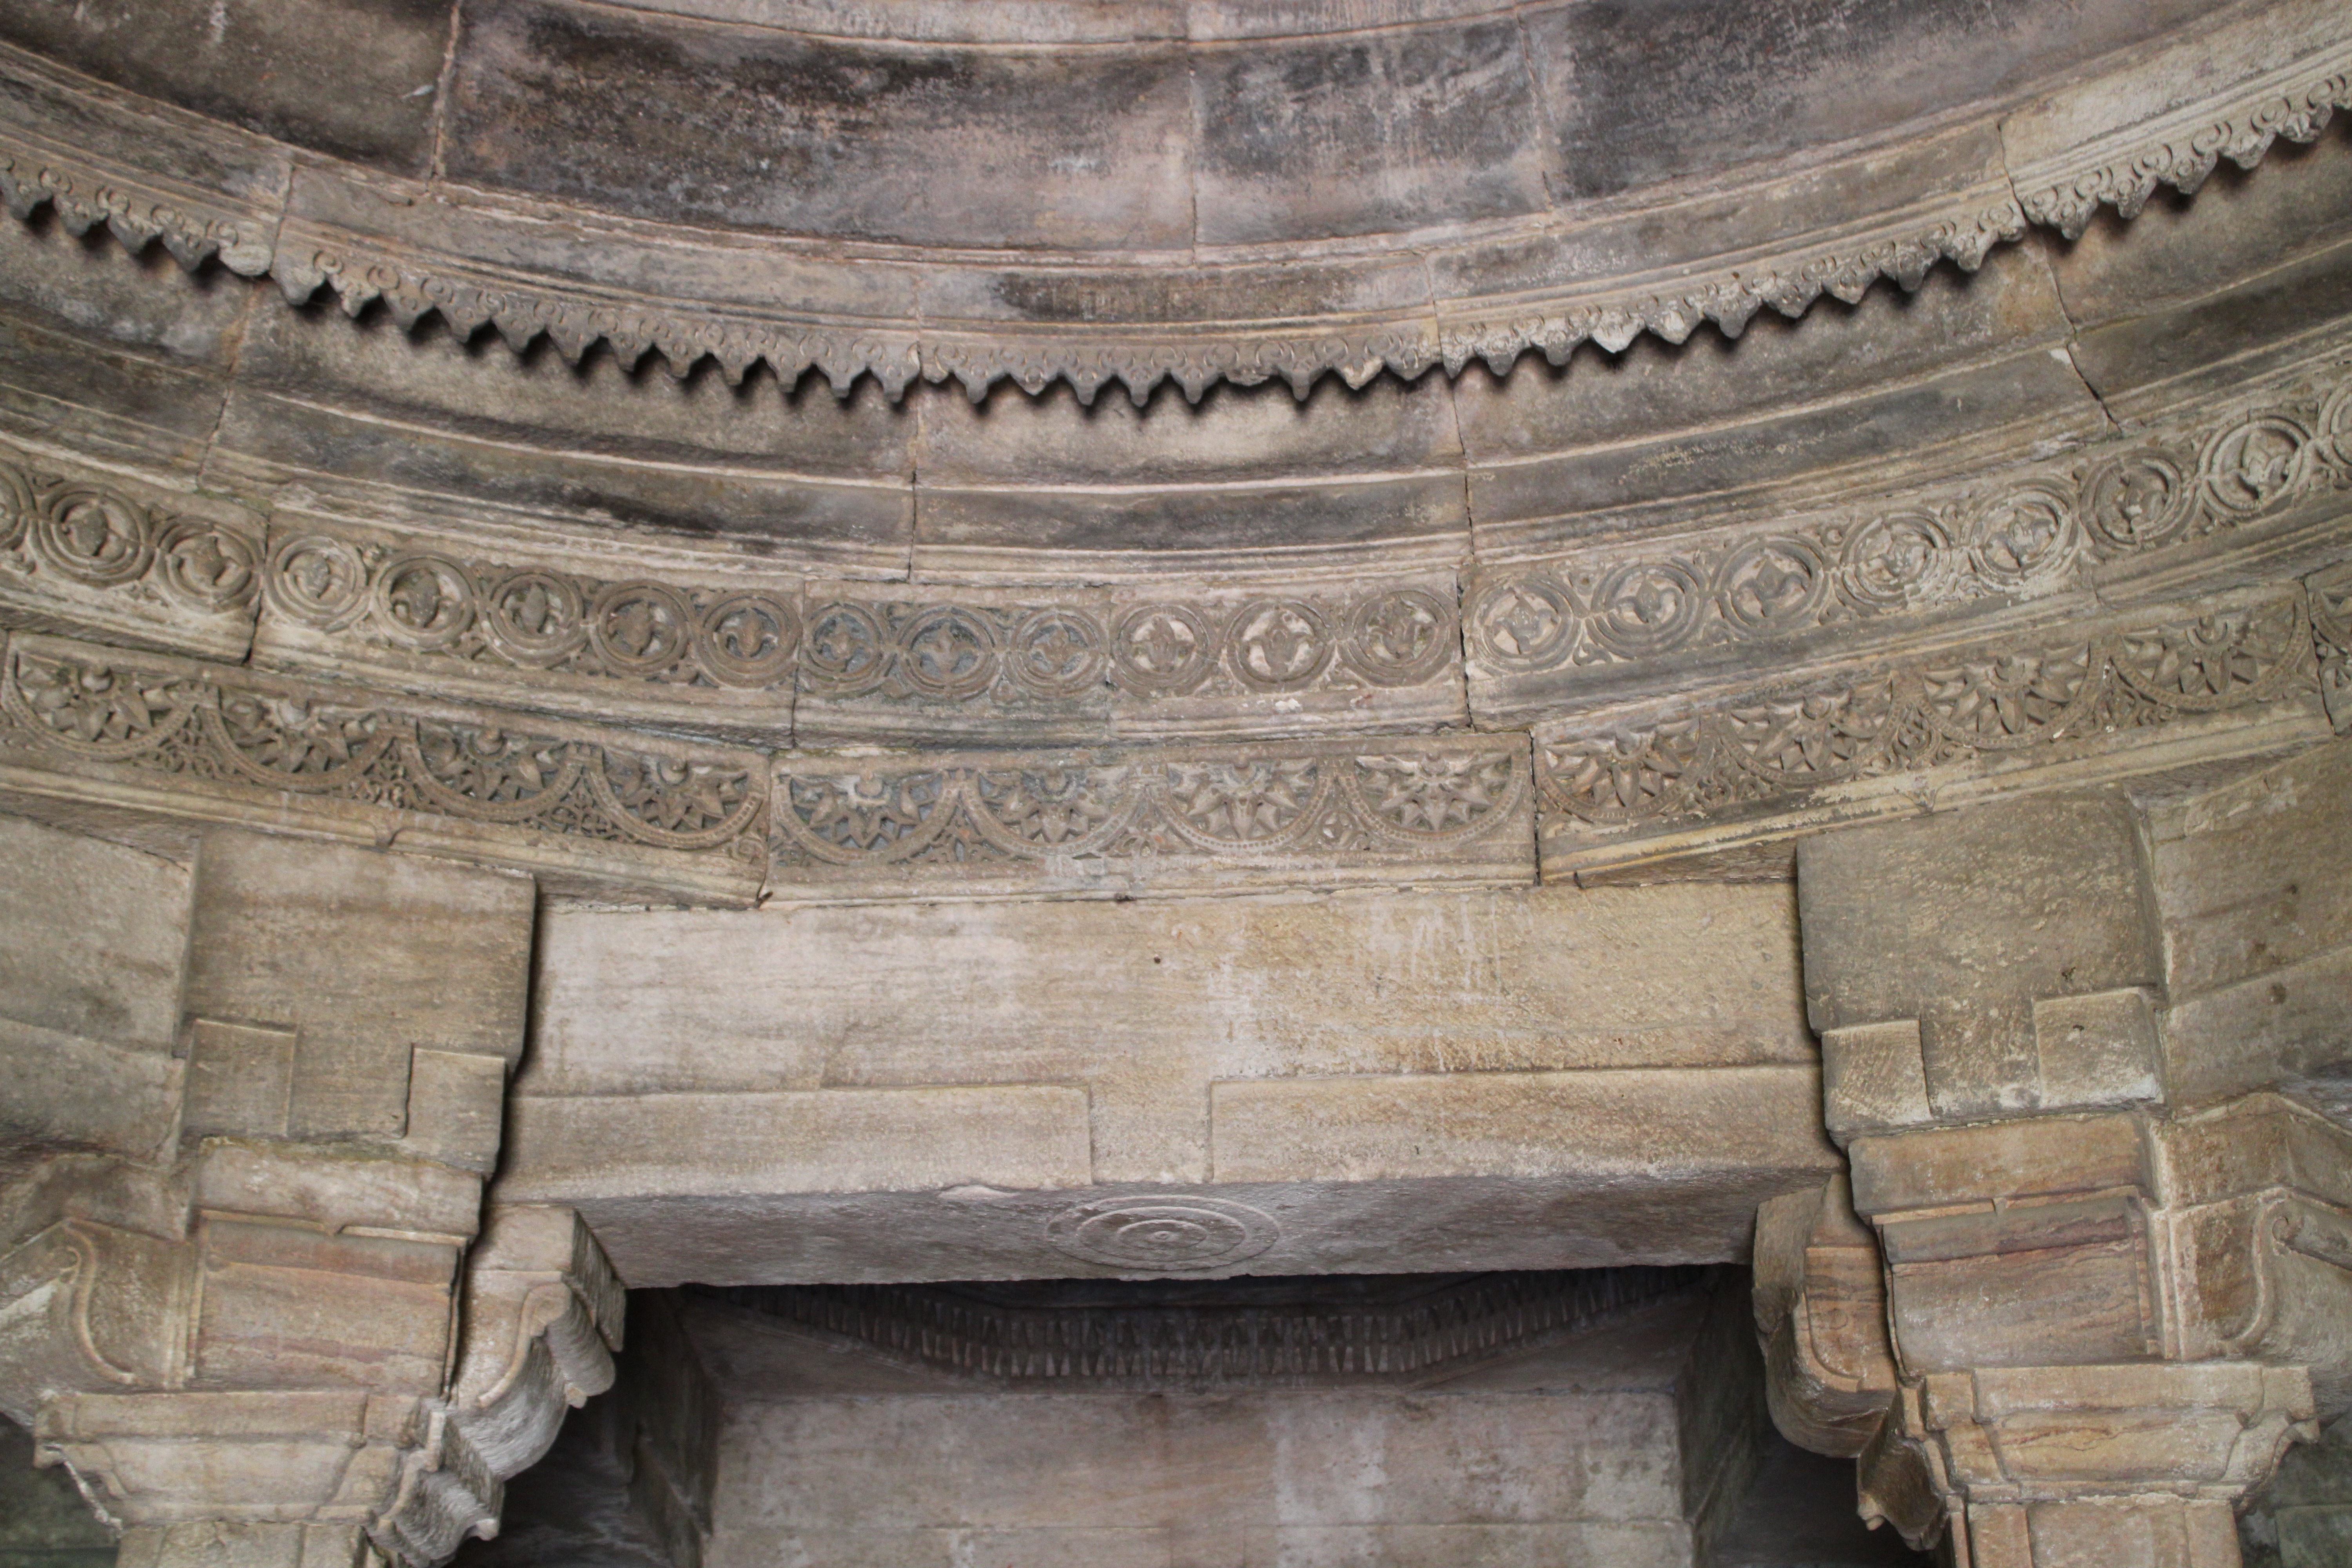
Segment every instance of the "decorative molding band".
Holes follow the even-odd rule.
[[[2259,534],[2307,501],[2352,490],[2352,362],[2332,362],[2229,407],[1966,485],[1885,500],[1871,507],[1703,538],[1667,553],[1629,554],[1622,545],[1475,572],[1465,595],[1471,705],[1482,722],[1524,721],[1658,683],[1658,667],[1747,663],[1758,645],[1801,649],[1836,633],[1849,652],[1895,639],[1972,605],[1988,610],[2087,587],[2107,563],[2209,540],[2227,550],[2231,533]]]
[[[543,563],[491,564],[450,554],[443,542],[304,522],[273,530],[254,655],[264,664],[590,719],[638,722],[781,745],[882,742],[1070,742],[1434,727],[1465,722],[1455,584],[1451,573],[1365,584],[1076,590],[910,589],[750,574],[707,582],[600,579]]]
[[[2313,575],[2305,583],[2319,664],[2319,681],[2327,714],[2338,733],[2352,733],[2352,562]]]
[[[1445,574],[1400,580],[1242,588],[1162,587],[1047,592],[967,590],[912,592],[848,591],[809,606],[795,734],[803,743],[967,737],[1060,741],[1295,734],[1338,728],[1353,731],[1465,723],[1455,580]]]
[[[694,1293],[782,1321],[859,1342],[887,1355],[956,1375],[1004,1382],[1132,1385],[1289,1386],[1341,1383],[1418,1383],[1468,1368],[1547,1337],[1591,1328],[1627,1310],[1700,1286],[1712,1271],[1701,1266],[1487,1274],[1386,1302],[1334,1304],[1032,1307],[1007,1304],[950,1288],[916,1286],[791,1286],[693,1288]]]
[[[1517,734],[1398,737],[1392,743],[1356,741],[1155,750],[1130,753],[946,753],[882,758],[801,752],[777,758],[772,899],[1153,892],[1408,883],[1504,884],[1532,881],[1533,805],[1525,739]]]
[[[2300,587],[2245,591],[2058,637],[2045,630],[2033,641],[1958,647],[1885,666],[1693,703],[1657,703],[1535,730],[1543,872],[1548,879],[1649,859],[1753,845],[1853,820],[1910,813],[1973,797],[2116,779],[2310,744],[2327,736],[2313,659],[2313,625]]]
[[[328,287],[352,315],[377,302],[403,325],[436,312],[462,334],[490,326],[517,349],[543,335],[573,360],[601,342],[629,363],[657,353],[678,374],[707,357],[734,379],[761,363],[788,383],[815,369],[843,395],[865,374],[896,398],[916,379],[959,382],[976,399],[1002,379],[1034,393],[1064,379],[1086,400],[1115,380],[1139,402],[1165,379],[1197,399],[1212,384],[1285,381],[1300,395],[1327,373],[1358,386],[1385,370],[1411,378],[1439,363],[1454,374],[1475,358],[1500,371],[1531,349],[1559,363],[1587,339],[1614,352],[1644,331],[1677,342],[1709,320],[1735,337],[1761,308],[1799,315],[1825,291],[1852,300],[1883,276],[1909,288],[1946,258],[1967,269],[2036,222],[2077,234],[2101,202],[2132,216],[2158,183],[2192,190],[2221,156],[2251,167],[2278,136],[2308,142],[2352,96],[2352,47],[2341,16],[2295,21],[2256,15],[2173,51],[2057,90],[1999,126],[2017,180],[1994,168],[1882,195],[1862,220],[1801,233],[1721,227],[1692,255],[1660,254],[1657,235],[1708,230],[1698,216],[1730,192],[1690,198],[1689,223],[1654,212],[1638,236],[1612,219],[1545,216],[1497,236],[1398,236],[1318,263],[1321,298],[1374,300],[1368,309],[1270,319],[1176,315],[1191,301],[1246,299],[1262,257],[1192,264],[1170,289],[1166,266],[1072,254],[1003,266],[909,247],[864,247],[852,256],[799,238],[748,239],[359,174],[195,116],[68,78],[21,52],[0,51],[17,99],[0,129],[0,195],[20,218],[47,205],[76,233],[102,223],[131,246],[160,241],[190,268],[212,257],[245,276],[270,275],[297,301]],[[1806,170],[1752,182],[1750,215],[1803,211],[1822,171]],[[1089,300],[1003,319],[960,318],[935,300]],[[1580,273],[1576,258],[1633,246],[1642,269],[1601,278]],[[77,124],[100,146],[65,146],[54,139],[58,125]],[[1474,279],[1458,293],[1432,282],[1440,276]]]
[[[2278,138],[2305,144],[2316,139],[2337,109],[2352,107],[2352,48],[2340,46],[2269,70],[2232,89],[2227,107],[2199,101],[2069,149],[2062,158],[2039,160],[2016,166],[2014,179],[2025,217],[2072,240],[2081,236],[2102,204],[2126,219],[2136,217],[2160,184],[2192,195],[2224,157],[2242,170],[2256,166]]]
[[[764,871],[768,772],[765,755],[530,720],[509,713],[423,702],[158,656],[142,656],[21,633],[9,639],[0,677],[0,792],[92,808],[344,837],[530,869],[555,888],[633,886],[718,901],[749,902]]]
[[[242,660],[249,648],[263,548],[261,522],[245,510],[208,498],[180,494],[0,445],[0,624],[40,630],[87,629],[133,643]]]

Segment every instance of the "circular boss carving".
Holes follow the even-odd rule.
[[[505,575],[487,595],[483,614],[484,626],[493,644],[509,658],[526,664],[554,663],[572,652],[585,640],[584,605],[578,588],[568,579],[545,570],[529,569]]]
[[[987,689],[995,679],[997,665],[996,639],[988,625],[972,613],[957,606],[940,606],[924,611],[905,629],[899,670],[907,684],[924,696],[962,700]]]
[[[2114,550],[2135,550],[2164,543],[2181,531],[2189,521],[2196,501],[2193,488],[2177,466],[2158,453],[2131,453],[2103,465],[2091,478],[2085,490],[2085,515],[2099,542]]]
[[[1483,590],[1471,619],[1481,650],[1496,663],[1511,668],[1536,668],[1562,652],[1576,632],[1576,611],[1565,591],[1538,577],[1498,582]]]
[[[472,622],[475,607],[474,591],[466,571],[458,564],[441,556],[421,552],[400,556],[385,563],[376,574],[373,592],[375,623],[396,640],[420,649],[440,648],[456,641]]]
[[[324,534],[297,536],[279,544],[273,552],[265,581],[269,597],[278,606],[297,618],[322,627],[332,626],[358,610],[367,587],[366,567],[352,544]]]
[[[1170,1272],[1213,1268],[1240,1262],[1268,1250],[1279,1237],[1279,1227],[1270,1216],[1247,1205],[1214,1198],[1188,1196],[1114,1198],[1077,1205],[1055,1217],[1046,1226],[1047,1239],[1057,1248],[1082,1260],[1119,1268]]]
[[[775,683],[789,671],[797,647],[798,629],[793,615],[776,598],[756,592],[736,592],[719,598],[705,610],[696,627],[697,655],[709,674],[723,684],[755,687]]]
[[[1855,530],[1843,553],[1843,587],[1848,596],[1867,608],[1902,608],[1915,593],[1924,589],[1953,547],[1948,533],[1937,518],[1922,511],[1904,511],[1874,518]]]
[[[1678,645],[1696,628],[1705,601],[1699,584],[1687,569],[1675,562],[1637,563],[1617,568],[1604,579],[1593,596],[1592,635],[1610,651],[1622,658],[1640,658],[1664,652]]]
[[[2229,513],[2242,515],[2262,510],[2301,485],[2308,464],[2310,437],[2297,423],[2273,415],[2246,420],[2218,436],[2204,452],[2202,466],[2206,491],[2215,504]]]
[[[1349,658],[1364,675],[1379,683],[1402,685],[1426,679],[1444,665],[1453,645],[1453,609],[1441,599],[1427,591],[1408,588],[1375,595],[1360,602],[1349,614],[1347,628]]]
[[[1320,674],[1330,659],[1334,647],[1322,614],[1305,601],[1265,599],[1244,604],[1235,616],[1230,628],[1231,661],[1235,674],[1248,685],[1263,689],[1279,689],[1306,683]]]
[[[596,653],[612,668],[628,675],[660,674],[675,665],[688,646],[692,618],[685,601],[670,588],[656,583],[635,582],[610,585],[598,594],[588,616],[588,631]]]
[[[244,537],[201,521],[181,521],[169,525],[159,537],[156,551],[165,585],[175,595],[206,611],[219,612],[243,604],[251,596],[260,569],[254,546]]]
[[[1066,698],[1098,684],[1105,662],[1102,633],[1091,616],[1062,609],[1043,609],[1030,614],[1013,632],[1006,665],[1020,684],[1044,696]]]
[[[133,580],[145,572],[152,557],[152,541],[149,521],[141,510],[122,497],[92,489],[68,487],[53,492],[39,505],[32,522],[31,537],[35,550],[45,563],[68,576],[93,585],[111,585]]]
[[[31,485],[26,476],[12,465],[0,463],[0,548],[13,547],[22,536],[35,513],[35,505]]]
[[[1213,656],[1210,630],[1203,617],[1192,608],[1173,603],[1139,605],[1123,614],[1112,631],[1112,657],[1125,683],[1144,690],[1177,690],[1187,687],[1205,674]]]

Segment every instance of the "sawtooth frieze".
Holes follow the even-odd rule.
[[[1553,877],[1641,858],[1677,845],[1713,847],[1783,837],[1843,820],[1918,810],[1936,799],[2063,783],[2086,757],[2108,779],[2195,763],[2212,754],[2256,754],[2325,739],[2312,618],[2304,591],[2293,585],[2227,595],[2158,615],[2146,611],[2063,637],[2047,632],[1894,660],[1877,668],[1757,689],[1703,702],[1655,703],[1534,730],[1545,875]]]
[[[1685,1266],[1484,1275],[1423,1289],[1396,1300],[1298,1304],[1028,1306],[946,1288],[916,1286],[763,1286],[698,1289],[694,1293],[794,1325],[851,1339],[887,1356],[961,1376],[1003,1382],[1127,1385],[1276,1386],[1329,1382],[1420,1382],[1463,1370],[1552,1335],[1577,1331],[1706,1283],[1708,1268]]]
[[[1465,633],[1473,708],[1484,721],[1528,721],[1613,691],[1657,687],[1661,666],[1718,663],[1759,645],[1785,644],[1832,630],[1849,647],[1889,641],[1973,605],[1987,610],[2085,587],[2103,565],[2204,540],[2226,550],[2234,532],[2258,533],[2303,504],[2352,489],[2352,363],[2336,362],[2214,412],[2210,410],[1989,479],[1758,530],[1721,531],[1666,552],[1629,552],[1623,545],[1476,571],[1466,590]]]
[[[1760,309],[1799,315],[1824,292],[1852,301],[1882,277],[1911,288],[1942,260],[1973,269],[1990,247],[2042,225],[2076,235],[2102,204],[2130,217],[2159,184],[2191,192],[2222,158],[2251,168],[2279,137],[2309,142],[2352,97],[2352,49],[2342,17],[2319,9],[2301,18],[2251,16],[2176,49],[2065,87],[1999,127],[2008,167],[1868,197],[1863,212],[1804,232],[1737,231],[1712,254],[1660,255],[1656,235],[1706,227],[1650,212],[1640,234],[1549,217],[1496,234],[1401,236],[1319,260],[1322,300],[1370,301],[1370,306],[1255,319],[1247,281],[1263,257],[1193,262],[1173,288],[1167,273],[1077,254],[1006,267],[899,246],[844,249],[802,239],[737,237],[365,174],[64,74],[14,50],[0,54],[13,93],[0,114],[0,195],[20,218],[48,206],[76,233],[102,224],[132,247],[159,241],[190,268],[212,258],[244,276],[269,275],[297,301],[328,289],[352,315],[376,303],[403,325],[435,312],[463,334],[491,327],[518,349],[542,336],[574,360],[600,342],[629,363],[656,353],[679,373],[708,358],[734,379],[761,363],[788,383],[814,369],[842,393],[868,374],[894,397],[917,379],[960,382],[975,398],[1006,378],[1033,392],[1065,379],[1086,399],[1116,380],[1139,400],[1170,378],[1195,399],[1213,383],[1285,381],[1300,394],[1328,373],[1357,386],[1385,370],[1411,378],[1437,364],[1454,374],[1475,358],[1501,370],[1532,349],[1559,363],[1585,340],[1616,351],[1644,331],[1678,343],[1706,321],[1736,337]],[[1748,182],[1751,213],[1802,212],[1820,170]],[[1633,268],[1595,276],[1584,256],[1640,255]],[[952,302],[983,300],[1006,311],[960,316]],[[1068,309],[1013,304],[1045,299],[1087,301]],[[58,140],[62,124],[85,128],[74,145]]]
[[[879,758],[795,752],[777,759],[773,896],[783,898],[833,890],[1012,892],[1218,889],[1242,887],[1421,881],[1507,883],[1531,881],[1532,796],[1525,737],[1515,734],[1399,737],[1391,746],[1369,741],[1150,750],[1128,753],[943,753]]]

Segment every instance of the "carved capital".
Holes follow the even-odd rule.
[[[1859,1455],[1873,1442],[1895,1400],[1898,1380],[1886,1330],[1886,1297],[1876,1239],[1852,1211],[1848,1183],[1841,1175],[1815,1191],[1776,1197],[1759,1209],[1755,1259],[1755,1312],[1767,1364],[1769,1405],[1778,1428],[1793,1442],[1815,1452],[1842,1457]]]
[[[625,1290],[592,1235],[572,1210],[556,1206],[520,1205],[494,1210],[467,1269],[462,1343],[451,1405],[453,1422],[499,1476],[512,1475],[536,1462],[552,1442],[566,1412],[613,1385],[614,1369],[611,1352],[621,1347]]]

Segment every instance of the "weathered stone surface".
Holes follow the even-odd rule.
[[[883,44],[715,18],[685,22],[552,3],[493,7],[448,38],[446,79],[398,100],[393,125],[377,79],[353,80],[344,114],[282,131],[320,149],[415,168],[415,128],[433,116],[441,159],[467,184],[511,189],[449,193],[502,237],[443,247],[430,213],[349,226],[294,224],[235,258],[304,295],[331,277],[350,307],[388,297],[404,318],[436,309],[467,329],[493,317],[518,344],[549,327],[569,352],[606,340],[632,360],[655,344],[681,369],[708,353],[734,369],[764,359],[788,380],[815,364],[840,388],[869,370],[895,394],[918,374],[979,390],[1007,376],[1032,391],[1065,375],[1084,396],[1116,378],[1139,394],[1171,376],[1193,395],[1212,382],[1407,374],[1481,356],[1499,368],[1530,346],[1559,361],[1588,337],[1613,350],[1645,330],[1676,342],[1710,318],[1736,335],[1764,303],[1797,315],[1826,289],[1851,300],[1884,274],[1909,285],[1945,257],[1968,268],[2034,220],[2074,233],[2102,200],[2134,212],[2157,182],[2193,188],[2220,152],[2251,164],[2278,134],[2308,141],[2344,96],[2341,31],[2326,7],[2283,7],[2199,30],[2195,51],[2126,50],[2068,82],[2012,140],[2029,179],[2021,199],[2004,180],[1954,190],[1951,168],[1904,169],[1896,147],[1919,115],[1957,117],[1947,94],[1985,89],[1978,126],[2106,49],[2162,37],[2202,10],[2108,6],[2058,25],[1937,7],[1870,24],[1809,12],[1781,19],[1782,48],[1729,69],[1715,48],[1659,57],[1706,79],[1704,89],[1607,83],[1627,48],[1675,48],[1683,26],[1724,33],[1744,21],[1700,11],[1640,37],[1560,5],[1517,29],[1438,13],[1374,35],[1179,42],[1156,30],[1056,53],[1053,32],[1007,47],[957,44],[958,28]],[[1263,261],[1214,242],[1302,234],[1311,242],[1419,218],[1437,206],[1444,250],[1549,249],[1534,268],[1573,281],[1346,310],[1300,310],[1278,294],[1235,311],[1213,302]],[[39,167],[14,181],[19,208],[54,200],[79,218],[105,189],[195,258],[271,227],[272,204],[212,191],[192,216],[154,193],[134,133],[114,132],[94,173]],[[833,247],[898,238],[923,245],[752,300],[715,226],[782,225]],[[1670,202],[1701,209],[1697,226],[1609,211],[1599,237],[1560,229],[1552,208],[1643,184],[1657,158],[1688,166]],[[563,260],[568,223],[604,227],[637,265],[617,270],[660,280],[644,315],[622,312],[588,278],[614,267]],[[1268,156],[1332,173],[1282,187],[1284,225],[1236,224],[1223,193]],[[150,86],[200,109],[276,129],[263,100],[209,91],[217,45]],[[1283,112],[1254,116],[1248,91],[1214,91],[1223,58],[1286,61]],[[1531,100],[1555,146],[1456,103],[1466,59],[1484,63],[1487,99]],[[1000,149],[983,178],[945,178],[937,148],[968,118]],[[1213,247],[1142,309],[1123,250],[1154,267],[1206,241]],[[1384,234],[1333,270],[1390,275],[1422,232]],[[1721,199],[1780,161],[1799,166],[1722,233]],[[957,247],[1045,246],[1045,261],[1005,268]],[[1657,236],[1696,229],[1716,244],[1659,258]],[[873,284],[891,271],[900,300],[932,302],[877,312]],[[1589,258],[1630,248],[1650,265],[1593,273]],[[79,58],[91,39],[37,29],[36,44]],[[416,37],[399,24],[380,64],[397,72]],[[499,207],[555,196],[559,225]],[[999,308],[961,315],[941,300],[992,293]],[[1008,299],[1034,327],[992,331]],[[1811,157],[1836,148],[1826,201]],[[1371,156],[1324,147],[1359,132]],[[779,92],[824,110],[786,112]],[[1109,287],[1066,286],[1091,269]],[[761,247],[797,262],[801,245]]]
[[[792,901],[913,892],[956,897],[1230,893],[1262,888],[1532,882],[1533,794],[1521,738],[1454,735],[1057,752],[789,753],[777,757],[771,898]]]
[[[1738,1256],[1756,1196],[1822,1168],[1811,1049],[1797,1016],[1785,889],[1685,886],[1605,892],[1432,893],[1304,901],[810,910],[742,917],[551,914],[534,1047],[516,1106],[507,1193],[579,1206],[633,1284],[677,1280],[724,1235],[730,1279],[966,1278],[1122,1271],[1118,1257],[1059,1246],[1051,1226],[1090,1202],[1202,1204],[1249,1271],[1367,1270],[1411,1256],[1446,1268]],[[1189,1267],[1231,1271],[1222,1243]],[[680,982],[703,972],[730,977],[721,990]],[[1707,944],[1676,952],[1696,921]]]
[[[1826,836],[1800,845],[1799,879],[1810,1016],[1824,1039],[1831,1130],[1843,1132],[2035,1108],[2057,1109],[2155,1097],[2154,1025],[2146,999],[2163,977],[2129,806],[2118,798],[2056,797],[1994,811],[1963,812]],[[1877,1060],[1908,1047],[1924,1068],[1926,1095],[1912,1115],[1883,1116],[1884,1103],[1865,1093],[1843,1101],[1838,1087],[1849,1074],[1878,1075]],[[1909,1022],[1906,1038],[1860,1031]]]
[[[748,901],[760,883],[768,784],[764,756],[287,679],[264,674],[19,634],[10,638],[0,713],[0,789],[34,810],[108,808],[128,816],[249,826],[473,859],[538,872],[562,886],[636,885],[714,901]]]
[[[1751,1404],[1697,1415],[1708,1386],[1732,1381],[1745,1355],[1734,1320],[1685,1295],[1642,1317],[1602,1318],[1563,1340],[1486,1352],[1479,1363],[1419,1391],[1189,1389],[1133,1393],[1077,1379],[1012,1398],[974,1379],[906,1372],[895,1359],[766,1316],[688,1296],[688,1321],[736,1397],[720,1439],[729,1460],[717,1492],[709,1563],[746,1563],[796,1550],[827,1562],[1554,1562],[1690,1564],[1717,1527],[1718,1491],[1736,1495],[1750,1456]],[[1412,1281],[1370,1281],[1411,1303]]]
[[[190,897],[185,868],[129,850],[14,819],[0,819],[0,1108],[5,1140],[33,1146],[86,1143],[128,1154],[151,1154],[168,1130],[181,1086],[182,1067],[174,1058]],[[64,923],[60,900],[68,896],[73,920]]]
[[[2168,1068],[2179,1099],[2193,1104],[2326,1072],[2347,1055],[2339,1021],[2352,986],[2352,747],[2340,741],[2251,778],[2195,797],[2157,816],[2152,824],[2154,888],[2168,951],[2170,995],[2164,1024]]]
[[[1169,388],[1146,403],[1101,396],[1084,405],[1066,386],[1034,395],[1003,385],[976,406],[956,390],[910,391],[908,402],[921,422],[913,573],[921,580],[1114,581],[1184,571],[1219,577],[1301,576],[1356,563],[1380,572],[1452,564],[1470,552],[1470,526],[1453,389],[1443,378],[1377,378],[1355,391],[1337,382],[1320,383],[1302,399],[1274,388],[1215,387],[1191,403]],[[1276,533],[1283,546],[1271,555],[1263,547]]]
[[[187,0],[161,14],[138,5],[66,6],[39,1],[12,12],[3,38],[129,89],[268,135],[368,163],[421,173],[429,154],[434,92],[446,46],[449,0],[343,0],[328,12],[308,16],[255,0],[209,9]]]
[[[2217,761],[2305,749],[2328,737],[2311,657],[2307,607],[2293,586],[2074,623],[2069,631],[1915,649],[1905,658],[1720,696],[1617,707],[1535,727],[1542,863],[1547,878],[1748,846],[1834,826],[2113,779],[2206,768]]]

